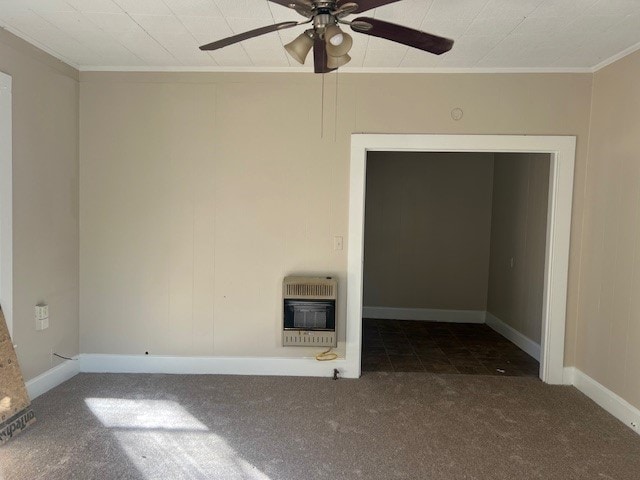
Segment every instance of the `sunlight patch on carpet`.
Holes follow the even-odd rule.
[[[223,478],[227,480],[272,480],[268,476],[243,458],[220,436],[210,431],[208,427],[193,416],[177,402],[166,400],[124,399],[112,398],[86,398],[85,402],[89,409],[104,426],[110,429],[124,451],[140,473],[148,480],[164,479],[185,480],[212,478]]]
[[[85,402],[94,415],[99,419],[104,426],[109,428],[138,429],[186,430],[193,431],[205,431],[209,429],[189,413],[178,402],[163,400],[158,400],[103,398],[86,398]]]
[[[268,476],[242,458],[219,436],[210,432],[200,432],[192,433],[160,431],[156,432],[142,431],[118,431],[113,434],[136,467],[148,480],[165,479],[185,480],[190,479],[261,480],[271,480]]]

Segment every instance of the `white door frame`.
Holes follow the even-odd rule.
[[[354,134],[351,139],[348,251],[348,274],[346,360],[350,371],[360,375],[363,289],[364,213],[367,151],[440,152],[550,153],[550,180],[544,282],[540,378],[548,384],[563,384],[566,310],[569,250],[576,140],[575,136],[454,135]]]
[[[13,314],[12,306],[13,296],[12,290],[13,268],[13,253],[12,246],[13,240],[12,225],[12,107],[11,76],[0,72],[0,301],[10,334],[13,338]]]

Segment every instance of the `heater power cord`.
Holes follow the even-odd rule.
[[[336,360],[339,356],[331,350],[334,348],[329,348],[329,349],[316,355],[316,357],[315,357],[317,361],[329,361]]]
[[[79,360],[76,358],[72,358],[61,355],[54,352],[52,355],[62,359],[75,361]]]

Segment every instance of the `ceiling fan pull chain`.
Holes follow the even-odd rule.
[[[335,73],[336,84],[335,87],[335,96],[334,119],[334,143],[338,142],[337,141],[337,134],[338,112],[338,103],[339,81],[339,69],[337,69]]]
[[[322,73],[321,100],[321,127],[320,131],[321,135],[320,138],[323,139],[324,137],[324,108],[325,86],[325,75],[326,74]]]

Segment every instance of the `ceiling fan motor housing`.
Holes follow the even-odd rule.
[[[322,37],[328,26],[333,25],[337,23],[334,17],[329,13],[317,13],[313,19],[314,30]]]
[[[314,1],[313,4],[313,8],[320,13],[324,13],[320,11],[322,10],[326,10],[328,12],[335,11],[336,9],[336,2],[335,0],[333,1]]]

